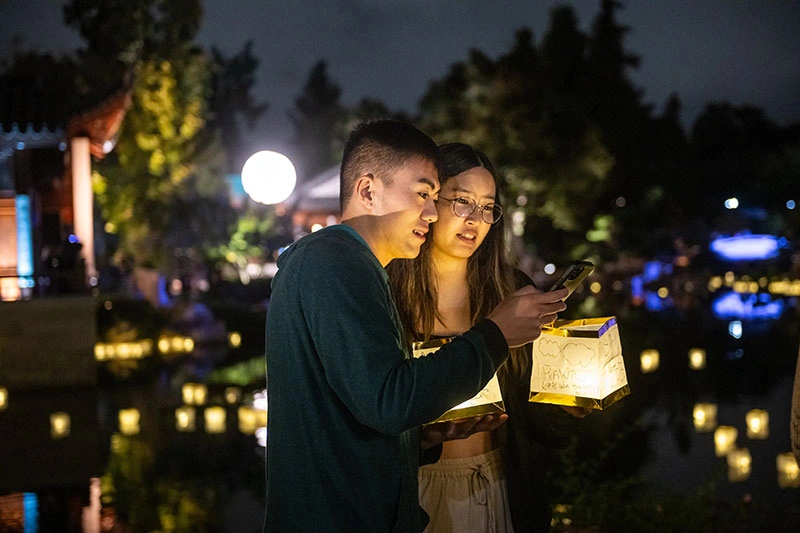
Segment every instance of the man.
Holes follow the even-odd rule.
[[[294,243],[280,256],[267,317],[266,348],[269,409],[267,448],[267,499],[265,531],[422,532],[425,519],[418,505],[417,474],[421,449],[498,425],[504,418],[466,421],[464,425],[428,426],[421,436],[420,426],[479,392],[507,357],[509,347],[529,342],[565,308],[566,290],[545,294],[527,286],[503,302],[484,320],[433,355],[418,359],[410,358],[384,268],[394,258],[415,258],[437,213],[433,201],[439,189],[437,145],[428,136],[406,123],[384,120],[360,124],[351,134],[344,149],[341,171],[342,224],[318,231]]]

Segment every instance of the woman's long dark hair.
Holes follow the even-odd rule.
[[[409,342],[430,339],[437,319],[441,319],[437,305],[437,290],[431,251],[431,242],[437,226],[434,222],[428,237],[416,259],[396,259],[389,263],[387,270],[398,310]],[[515,273],[509,259],[505,237],[504,218],[493,224],[479,249],[468,259],[467,278],[469,290],[470,318],[473,324],[486,317],[500,301],[516,289]],[[496,189],[495,203],[501,204],[501,182],[493,165],[486,155],[469,145],[461,143],[448,143],[440,146],[441,167],[444,173],[440,177],[442,187],[452,177],[476,167],[485,168],[494,178]]]

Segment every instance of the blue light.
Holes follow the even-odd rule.
[[[17,272],[18,276],[26,278],[33,276],[33,247],[30,199],[28,195],[17,195],[15,199],[15,203],[17,230]]]
[[[733,292],[729,292],[716,298],[712,304],[713,314],[719,318],[764,319],[775,319],[780,317],[783,313],[785,306],[783,300],[773,300],[768,293],[743,295]]]
[[[70,234],[68,237],[68,241],[73,244],[75,244],[79,242],[79,240],[77,236],[73,234]]]
[[[737,320],[738,321],[731,321],[728,327],[728,331],[731,336],[736,339],[740,339],[742,335],[743,328],[742,327],[742,322]]]
[[[777,237],[770,235],[736,235],[738,236],[723,238],[718,238],[711,242],[710,249],[715,253],[725,259],[733,261],[746,260],[757,260],[775,258],[779,252],[780,242]]]
[[[739,204],[739,202],[737,198],[730,198],[726,200],[725,199],[724,206],[728,209],[734,209],[738,208]]]
[[[786,203],[786,205],[787,209],[791,210],[795,209],[796,205],[796,204],[795,200],[788,200]]]
[[[16,148],[18,150],[24,150],[25,147],[25,143],[20,141],[20,142],[17,143]]]
[[[24,533],[38,533],[38,498],[36,493],[24,493],[23,496]]]
[[[644,264],[643,280],[645,283],[651,281],[658,279],[660,277],[662,269],[661,263],[657,261],[650,261]]]
[[[643,287],[643,280],[641,276],[635,276],[631,278],[631,294],[633,298],[642,298],[644,294]]]

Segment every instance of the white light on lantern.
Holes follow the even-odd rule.
[[[736,442],[738,435],[738,430],[732,426],[720,426],[716,428],[714,435],[715,451],[717,457],[721,457],[725,456],[735,448]]]
[[[800,487],[800,468],[795,457],[792,452],[784,452],[777,455],[776,462],[778,477],[778,484],[780,488],[795,488]]]
[[[767,410],[755,409],[746,412],[747,437],[751,439],[766,439],[769,435],[769,418]]]
[[[654,349],[646,349],[641,352],[640,357],[640,361],[641,371],[644,373],[650,373],[655,371],[658,369],[660,361],[660,354],[658,350]]]
[[[700,370],[706,367],[706,351],[700,348],[692,348],[689,352],[689,365],[691,369],[696,370]]]
[[[190,406],[183,406],[175,409],[175,416],[176,430],[182,432],[190,432],[195,430],[196,424],[196,411],[194,407]]]
[[[293,164],[285,155],[272,151],[265,150],[257,152],[249,157],[242,168],[242,185],[245,191],[254,201],[265,204],[277,204],[287,199],[293,191],[296,183],[296,171]]]
[[[695,428],[697,432],[709,432],[715,429],[717,425],[717,407],[715,404],[707,403],[698,403],[694,405],[693,414],[693,420]]]
[[[50,415],[51,435],[51,439],[61,439],[70,435],[70,414],[63,412],[55,412]]]
[[[134,408],[124,409],[120,410],[118,415],[120,432],[124,435],[134,435],[140,433],[140,412]]]
[[[728,475],[729,482],[737,482],[744,481],[749,478],[751,472],[752,462],[752,458],[748,448],[731,450],[727,455]]]
[[[226,413],[224,408],[220,406],[207,407],[204,412],[205,427],[206,433],[224,433],[226,425]]]

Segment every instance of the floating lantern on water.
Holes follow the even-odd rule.
[[[751,454],[747,448],[731,450],[727,455],[728,475],[729,482],[739,482],[748,479],[751,473],[752,461]]]
[[[175,415],[176,429],[181,432],[190,432],[195,430],[196,424],[196,411],[194,407],[190,406],[183,406],[175,409]]]
[[[689,352],[689,365],[691,369],[696,370],[700,370],[706,367],[706,351],[700,348],[692,348]]]
[[[784,452],[777,455],[776,460],[778,479],[778,484],[780,488],[795,488],[800,487],[800,468],[795,457],[792,452]]]
[[[751,439],[766,439],[769,435],[769,419],[767,410],[754,409],[746,413],[747,437]]]
[[[698,403],[694,405],[693,414],[693,420],[696,431],[701,432],[709,432],[715,429],[717,425],[717,407],[715,404],[707,403]]]
[[[238,409],[238,426],[240,432],[246,435],[253,435],[257,427],[255,410],[249,406],[240,406]]]
[[[207,407],[204,412],[205,427],[206,433],[224,433],[226,425],[226,413],[224,408],[220,406]]]
[[[640,361],[641,371],[644,373],[650,373],[655,371],[658,369],[660,361],[660,354],[658,350],[654,349],[646,349],[641,352],[640,357]]]
[[[189,405],[204,405],[207,397],[207,386],[203,384],[189,382],[191,383],[185,383],[182,387],[182,395],[184,404]]]
[[[134,408],[124,409],[119,411],[119,428],[121,433],[128,436],[138,434],[140,431],[140,412]]]
[[[71,423],[69,414],[65,412],[55,412],[50,415],[51,439],[61,439],[69,436],[71,428],[70,427]]]
[[[720,426],[716,428],[714,435],[716,457],[722,457],[726,455],[735,448],[736,442],[738,435],[738,430],[732,426]]]

